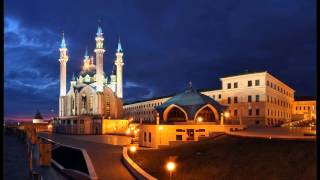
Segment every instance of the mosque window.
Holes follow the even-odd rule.
[[[252,114],[252,109],[249,109],[248,111],[248,115],[251,116]]]
[[[146,132],[144,132],[144,140],[146,143]]]
[[[90,96],[89,105],[90,111],[94,110],[93,109],[93,96]]]
[[[231,97],[228,97],[228,104],[231,104]]]
[[[221,94],[220,95],[219,93],[218,98],[221,99]]]
[[[149,136],[148,139],[151,144],[151,132],[149,132]]]
[[[106,116],[110,116],[110,96],[108,95],[106,95],[105,102],[106,106],[105,107],[105,112]]]
[[[250,94],[248,97],[248,102],[252,102],[252,96]]]
[[[237,116],[238,115],[237,110],[236,108],[234,111],[234,116]]]
[[[252,85],[252,81],[250,81],[252,80],[248,81],[248,87],[251,87]]]
[[[269,86],[269,81],[267,81],[267,86]]]
[[[82,104],[83,108],[87,108],[87,99],[85,94],[83,94],[82,97]]]

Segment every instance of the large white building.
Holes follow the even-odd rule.
[[[222,89],[216,90],[202,91],[201,93],[212,98],[221,104],[228,106],[227,111],[231,116],[224,121],[229,124],[238,124],[241,120],[243,124],[250,126],[277,126],[284,122],[291,120],[292,114],[292,108],[294,100],[294,90],[284,83],[266,71],[263,72],[247,73],[220,78],[222,85]],[[125,117],[133,120],[137,122],[154,122],[156,119],[156,112],[155,107],[161,105],[171,97],[164,97],[131,103],[124,106]]]
[[[92,133],[99,134],[102,132],[102,119],[119,119],[123,117],[123,105],[122,101],[123,95],[123,52],[119,38],[118,46],[115,55],[113,70],[110,76],[107,76],[103,68],[104,56],[105,50],[103,45],[104,39],[101,27],[99,25],[95,38],[96,44],[94,51],[96,55],[95,59],[93,56],[89,57],[87,48],[86,50],[81,71],[76,77],[73,73],[68,92],[66,83],[67,75],[67,63],[69,59],[67,52],[68,51],[64,36],[63,36],[60,49],[60,85],[59,108],[59,117],[54,122],[55,131],[83,134],[82,133],[88,134]]]

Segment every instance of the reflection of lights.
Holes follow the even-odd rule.
[[[160,131],[164,129],[163,128],[162,126],[159,126],[159,129]]]
[[[171,172],[172,171],[175,169],[175,163],[173,162],[168,162],[166,166],[167,170]]]

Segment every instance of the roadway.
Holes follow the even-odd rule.
[[[122,146],[130,143],[130,138],[125,136],[105,135],[73,135],[53,134],[50,138],[47,133],[38,133],[43,136],[48,137],[54,141],[75,147],[82,148],[86,150],[91,160],[99,180],[111,179],[120,180],[129,180],[134,178],[125,167],[121,162]]]

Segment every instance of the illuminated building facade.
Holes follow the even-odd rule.
[[[98,28],[95,39],[96,43],[95,54],[95,58],[88,55],[88,48],[85,52],[82,69],[77,76],[73,75],[70,83],[70,87],[68,91],[66,91],[66,85],[67,63],[69,59],[67,52],[68,51],[64,35],[63,36],[60,49],[60,86],[59,109],[59,117],[53,122],[56,132],[82,134],[99,134],[103,133],[102,122],[103,119],[121,119],[123,116],[123,105],[122,101],[123,95],[123,69],[123,52],[120,40],[119,38],[118,47],[115,53],[116,57],[111,75],[107,77],[104,72],[103,65],[105,49],[104,48],[104,39],[101,26],[98,26]],[[96,65],[94,62],[96,59]]]
[[[300,119],[307,120],[315,120],[316,118],[316,98],[314,97],[296,97],[293,106],[293,111],[294,117],[293,115],[293,120],[302,120]]]
[[[210,97],[223,105],[229,107],[225,110],[231,115],[225,120],[226,124],[239,124],[242,120],[242,124],[250,126],[278,126],[282,123],[291,120],[292,116],[292,109],[294,101],[294,90],[284,83],[266,71],[261,72],[249,73],[240,74],[221,78],[222,88],[218,90],[214,90],[202,91],[201,93]],[[149,100],[131,103],[124,106],[125,117],[131,118],[136,122],[149,122],[151,123],[156,121],[156,111],[155,107],[161,105],[171,97],[163,97],[161,98],[156,98]]]

